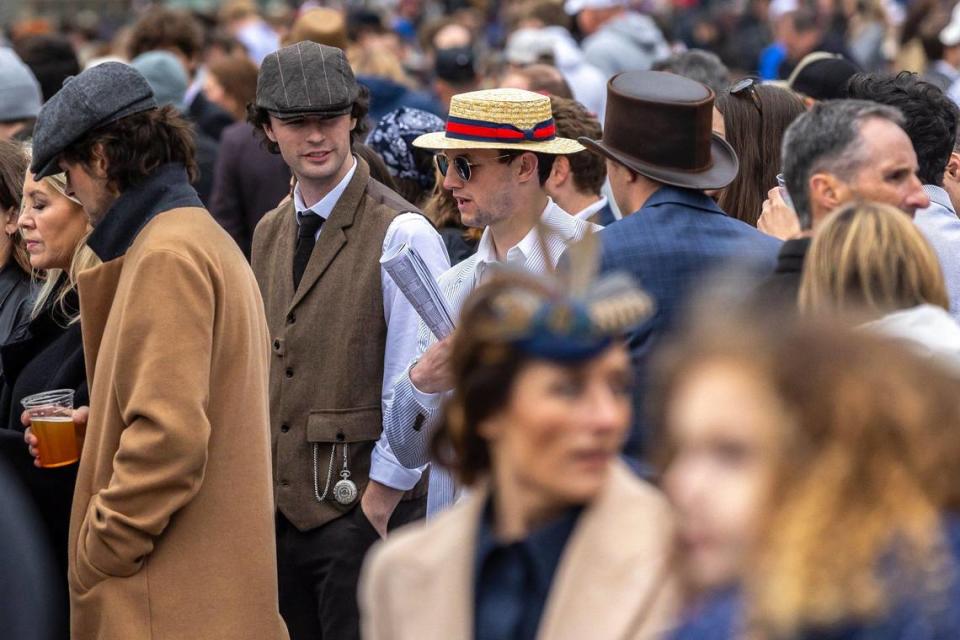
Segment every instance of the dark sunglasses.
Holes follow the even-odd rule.
[[[485,163],[469,162],[465,156],[456,156],[453,160],[453,164],[458,176],[466,183],[472,178],[472,167],[481,166]],[[449,168],[450,160],[448,157],[442,154],[436,154],[435,158],[438,170],[440,171],[441,175],[445,177]],[[510,154],[504,154],[491,159],[491,161],[515,157]]]
[[[753,78],[744,78],[731,86],[729,90],[730,94],[741,98],[745,95],[749,96],[762,118],[763,113],[762,104],[757,89],[758,82]]]

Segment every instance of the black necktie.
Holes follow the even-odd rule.
[[[323,222],[323,218],[311,212],[307,212],[298,215],[299,221],[299,227],[296,248],[293,263],[293,275],[294,291],[298,288],[308,263],[316,242],[316,235]]]

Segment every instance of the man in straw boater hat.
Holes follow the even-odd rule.
[[[422,256],[434,278],[450,267],[445,246],[430,222],[400,196],[372,178],[367,163],[350,151],[367,113],[367,98],[340,48],[302,41],[266,56],[259,73],[256,100],[249,113],[251,123],[264,134],[269,150],[281,154],[297,181],[291,198],[264,216],[254,232],[251,261],[263,296],[271,339],[270,406],[273,443],[280,609],[293,639],[351,640],[359,637],[356,582],[368,548],[391,527],[422,517],[426,506],[426,478],[396,461],[383,435],[382,409],[394,382],[415,355],[419,317],[378,263],[382,254],[408,244]]]
[[[445,131],[426,134],[414,140],[414,146],[438,151],[437,166],[444,177],[443,188],[451,191],[465,225],[484,229],[476,254],[442,274],[438,282],[454,315],[472,291],[489,276],[492,264],[505,263],[540,274],[556,265],[566,247],[599,227],[571,216],[554,203],[544,190],[556,156],[583,151],[581,143],[557,136],[549,97],[519,89],[496,89],[457,94],[452,100]],[[422,323],[419,332],[419,354],[394,386],[392,401],[386,405],[384,424],[389,441],[399,460],[411,468],[430,460],[429,447],[443,395],[451,389],[450,338],[437,342]],[[436,465],[431,468],[428,517],[454,502],[456,490],[451,474]]]
[[[704,191],[725,188],[738,172],[738,158],[728,143],[710,130],[715,93],[706,86],[693,80],[663,72],[641,71],[621,73],[610,80],[602,139],[579,138],[588,149],[605,157],[612,191],[624,218],[601,232],[601,270],[631,273],[654,299],[658,311],[628,336],[636,377],[634,427],[625,449],[628,455],[639,455],[642,450],[642,428],[644,381],[648,356],[660,337],[675,325],[694,288],[711,269],[735,260],[748,264],[750,271],[766,274],[773,269],[780,243],[747,224],[726,215]]]

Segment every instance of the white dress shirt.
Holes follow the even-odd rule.
[[[417,354],[419,317],[388,274],[381,268],[383,304],[387,332],[382,385],[382,407],[385,416],[393,396],[393,381],[404,372],[409,363]],[[422,257],[432,275],[437,278],[450,267],[448,254],[440,236],[428,220],[418,213],[403,213],[396,217],[389,226],[385,235],[382,250],[386,252],[405,244],[414,248]],[[392,488],[405,491],[413,488],[421,478],[422,468],[408,468],[399,462],[392,451],[385,429],[372,453],[369,478]],[[299,185],[294,188],[293,198],[298,220],[304,215],[318,215],[326,221],[354,175],[357,164],[355,158],[350,170],[337,186],[319,201],[310,206],[305,205]],[[323,230],[322,225],[316,234],[318,239]]]
[[[439,407],[447,393],[426,394],[417,389],[409,379],[409,365],[396,380],[391,401],[384,412],[384,430],[394,451],[401,462],[411,467],[422,465],[430,461],[429,444],[439,422]],[[548,232],[541,243],[536,227],[516,245],[507,251],[507,260],[533,273],[544,274],[549,266],[556,266],[567,246],[581,239],[589,233],[600,229],[599,226],[574,218],[549,199],[540,220]],[[438,280],[438,284],[447,301],[452,315],[456,318],[469,295],[481,283],[490,264],[498,262],[492,236],[488,227],[484,232],[478,245],[477,253],[445,272]],[[428,518],[453,503],[457,488],[449,471],[435,464],[431,470],[428,500]],[[436,339],[421,321],[418,336],[418,358]]]
[[[599,200],[583,209],[579,212],[575,214],[576,218],[589,222],[593,216],[607,205],[608,200],[606,196],[601,195]]]

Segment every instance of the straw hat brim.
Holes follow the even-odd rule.
[[[587,148],[575,140],[566,138],[557,138],[547,141],[524,141],[515,143],[503,142],[489,142],[462,140],[448,137],[444,131],[424,134],[415,139],[413,143],[415,147],[432,150],[465,149],[495,149],[528,151],[548,154],[565,155],[583,151]]]

